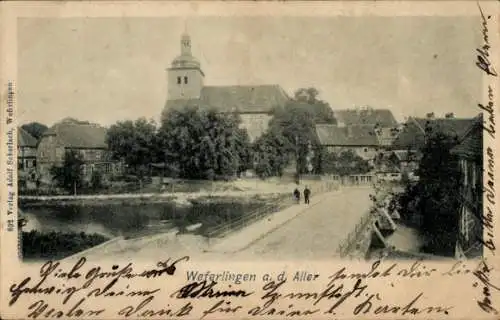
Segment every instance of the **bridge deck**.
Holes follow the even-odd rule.
[[[371,205],[369,194],[374,191],[369,187],[361,187],[357,188],[343,188],[337,193],[333,194],[316,205],[305,211],[289,222],[273,232],[267,235],[236,255],[242,257],[251,257],[255,259],[328,259],[336,256],[336,252],[340,244],[347,239],[348,234],[353,231],[363,215],[367,213]]]

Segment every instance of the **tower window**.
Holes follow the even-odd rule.
[[[184,83],[187,84],[188,84],[188,78],[186,75],[184,78]]]
[[[177,84],[181,84],[182,83],[181,78],[182,77],[177,77]]]

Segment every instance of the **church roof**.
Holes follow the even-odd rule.
[[[377,125],[381,127],[393,127],[397,126],[397,122],[394,117],[391,111],[387,109],[375,109],[370,108],[366,109],[355,109],[333,110],[334,116],[337,120],[338,123],[342,123],[347,126],[352,125]]]
[[[182,68],[182,69],[191,68],[200,69],[201,67],[199,60],[194,57],[194,56],[187,54],[181,54],[174,59],[171,64],[171,69]]]
[[[266,85],[246,86],[237,85],[233,86],[204,86],[201,91],[200,99],[193,99],[171,100],[167,100],[167,108],[176,108],[199,104],[200,106],[211,107],[222,112],[255,113],[271,113],[275,107],[282,106],[290,99],[284,90],[278,85]]]
[[[341,127],[334,125],[318,124],[316,127],[316,133],[321,145],[326,146],[378,146],[379,142],[376,135],[374,126],[370,125],[354,125],[346,127]]]

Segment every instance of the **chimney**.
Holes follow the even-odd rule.
[[[445,116],[446,119],[453,119],[454,118],[454,114],[452,111],[451,113],[447,113]]]

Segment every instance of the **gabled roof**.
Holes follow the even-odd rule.
[[[191,99],[167,100],[166,108],[176,107],[175,108],[189,105],[198,104],[203,107],[210,107],[223,112],[254,113],[271,113],[275,107],[282,106],[290,99],[284,90],[278,85],[268,85],[246,86],[237,85],[233,86],[206,86],[201,89],[200,99]]]
[[[375,109],[370,108],[366,109],[355,109],[333,110],[335,118],[336,118],[338,123],[343,123],[347,126],[352,125],[377,125],[381,127],[393,127],[397,126],[397,122],[394,117],[392,113],[389,109]]]
[[[18,136],[17,134],[18,143],[17,143],[19,147],[29,147],[36,148],[37,146],[37,139],[28,133],[27,131],[20,127],[18,127]]]
[[[482,158],[483,154],[483,136],[482,115],[480,115],[467,131],[460,137],[458,145],[454,147],[451,151],[452,153],[462,157],[474,158],[478,159]]]
[[[422,159],[422,154],[419,152],[414,152],[406,150],[397,150],[393,152],[394,156],[400,161],[406,161],[404,162],[411,161],[420,161],[421,157]]]
[[[219,110],[225,112],[232,112],[236,111],[241,113],[250,112],[264,112],[268,113],[272,112],[275,107],[284,105],[289,99],[287,95],[279,85],[260,85],[258,86],[207,86],[202,89],[201,94],[201,100],[210,106],[214,107]]]
[[[339,127],[335,125],[318,124],[316,127],[316,133],[321,145],[326,146],[378,146],[379,142],[376,136],[374,126],[359,126]]]
[[[426,128],[430,128],[430,130],[442,131],[446,134],[458,137],[462,136],[475,120],[471,118],[446,118],[436,119],[416,118],[410,117],[404,126],[402,131],[394,141],[392,147],[396,149],[421,149],[425,144],[425,132]]]
[[[58,123],[53,126],[43,134],[41,139],[50,136],[55,136],[55,138],[59,144],[67,148],[97,149],[107,149],[106,138],[106,128],[100,126],[95,124],[64,123]]]

